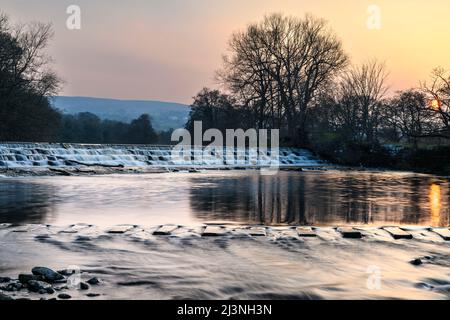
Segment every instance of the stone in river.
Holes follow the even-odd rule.
[[[412,263],[410,264],[417,266],[422,265],[422,260],[418,258],[416,259],[415,259],[409,262]]]
[[[83,282],[80,282],[80,289],[83,290],[89,290],[89,285]]]
[[[216,237],[225,235],[227,231],[225,228],[216,226],[207,226],[205,230],[203,231],[202,236],[205,237]]]
[[[432,231],[440,236],[446,241],[450,241],[450,229],[437,228],[433,228]]]
[[[108,233],[113,234],[123,234],[135,228],[133,227],[135,226],[124,225],[126,226],[116,226],[107,231]]]
[[[39,281],[44,279],[40,276],[31,274],[19,274],[19,276],[18,278],[20,283],[25,284],[26,284],[31,280]]]
[[[95,277],[90,279],[86,282],[91,285],[96,285],[100,283],[100,280],[99,282],[98,278]]]
[[[267,235],[266,230],[264,227],[250,227],[252,228],[248,229],[248,234],[253,237],[262,237]]]
[[[50,287],[46,289],[46,293],[49,294],[54,294],[55,292],[55,290],[51,287]]]
[[[92,293],[88,293],[86,296],[91,298],[100,296],[100,294]]]
[[[46,290],[52,286],[47,283],[42,281],[30,280],[28,283],[28,289],[33,292],[41,292],[42,289],[46,294]]]
[[[11,278],[7,277],[0,277],[0,283],[6,283],[11,281]]]
[[[412,234],[409,233],[403,230],[398,227],[384,227],[382,229],[389,233],[395,240],[402,239],[411,239],[413,238]]]
[[[360,231],[358,231],[351,227],[339,227],[341,228],[337,228],[337,231],[342,234],[343,237],[345,238],[358,239],[362,237],[362,235]]]
[[[58,295],[59,300],[60,299],[67,300],[73,298],[68,294],[62,293]]]
[[[177,226],[169,225],[165,225],[163,226],[162,226],[155,231],[154,230],[153,235],[162,236],[166,236],[171,235],[171,233],[180,228]]]
[[[317,237],[317,235],[313,230],[311,227],[299,227],[296,229],[299,236],[302,237]]]
[[[54,282],[62,280],[64,280],[64,277],[60,274],[48,268],[44,267],[36,267],[32,269],[32,273],[35,275],[43,277],[45,281]]]

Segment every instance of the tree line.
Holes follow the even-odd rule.
[[[103,120],[91,113],[82,113],[75,115],[67,115],[60,112],[51,105],[49,98],[57,93],[61,85],[62,81],[51,68],[51,59],[45,52],[53,33],[51,24],[35,23],[16,25],[11,24],[8,16],[0,13],[0,141],[8,141],[98,143],[142,144],[167,143],[169,133],[163,132],[158,135],[152,127],[151,118],[147,115],[143,115],[129,123],[115,121]]]
[[[251,24],[244,30],[233,34],[230,40],[228,51],[223,60],[223,66],[217,73],[217,80],[221,86],[221,90],[202,89],[194,99],[189,121],[185,127],[192,129],[194,121],[203,121],[203,128],[231,129],[236,128],[279,129],[282,145],[306,147],[335,160],[343,159],[344,154],[352,164],[365,164],[365,160],[355,155],[355,151],[369,160],[375,152],[381,159],[389,154],[384,145],[395,144],[416,152],[424,143],[428,148],[437,142],[450,145],[450,72],[440,68],[433,70],[430,81],[421,83],[420,87],[389,94],[387,83],[388,73],[384,64],[375,60],[358,65],[352,65],[340,41],[324,20],[308,15],[302,18],[288,17],[278,14],[265,16],[262,22]]]

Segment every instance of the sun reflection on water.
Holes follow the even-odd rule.
[[[441,186],[437,184],[432,184],[430,187],[429,194],[429,198],[431,213],[431,221],[433,226],[439,226],[441,221],[441,210],[442,206],[441,197]]]

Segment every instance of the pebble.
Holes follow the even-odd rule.
[[[45,294],[47,292],[46,290],[52,286],[47,283],[42,281],[30,280],[28,283],[28,289],[33,292],[37,292],[41,293],[42,290],[44,292],[41,294]]]
[[[86,282],[91,285],[96,285],[100,283],[100,280],[99,282],[98,278],[95,277],[90,279]]]
[[[25,284],[26,284],[31,280],[39,281],[43,280],[41,276],[39,276],[31,274],[19,274],[19,276],[18,278],[20,283]]]
[[[73,298],[69,295],[64,293],[62,293],[58,295],[59,300],[60,299],[67,300]]]
[[[0,283],[6,283],[11,281],[11,278],[7,277],[0,277]]]
[[[83,282],[80,282],[80,289],[83,290],[89,290],[90,286],[89,288],[89,285]]]
[[[54,294],[55,292],[55,290],[51,287],[49,288],[47,288],[46,291],[47,294]]]
[[[100,296],[100,294],[92,293],[88,293],[86,296],[91,298]]]
[[[423,263],[421,259],[417,258],[418,259],[415,259],[409,262],[413,265],[416,266],[422,265]]]

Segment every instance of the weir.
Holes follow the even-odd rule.
[[[255,157],[253,150],[244,149],[222,150],[218,151],[210,150],[206,151],[204,147],[193,147],[188,154],[188,159],[173,159],[172,154],[173,146],[143,145],[99,145],[52,143],[0,143],[0,168],[58,167],[96,166],[139,167],[174,167],[224,168],[243,167],[262,167],[274,165],[274,159],[268,151]],[[327,164],[314,156],[310,151],[304,149],[290,148],[279,148],[278,162],[280,167],[298,167],[302,168],[315,167],[322,167]],[[233,154],[234,158],[230,161],[226,154]]]

